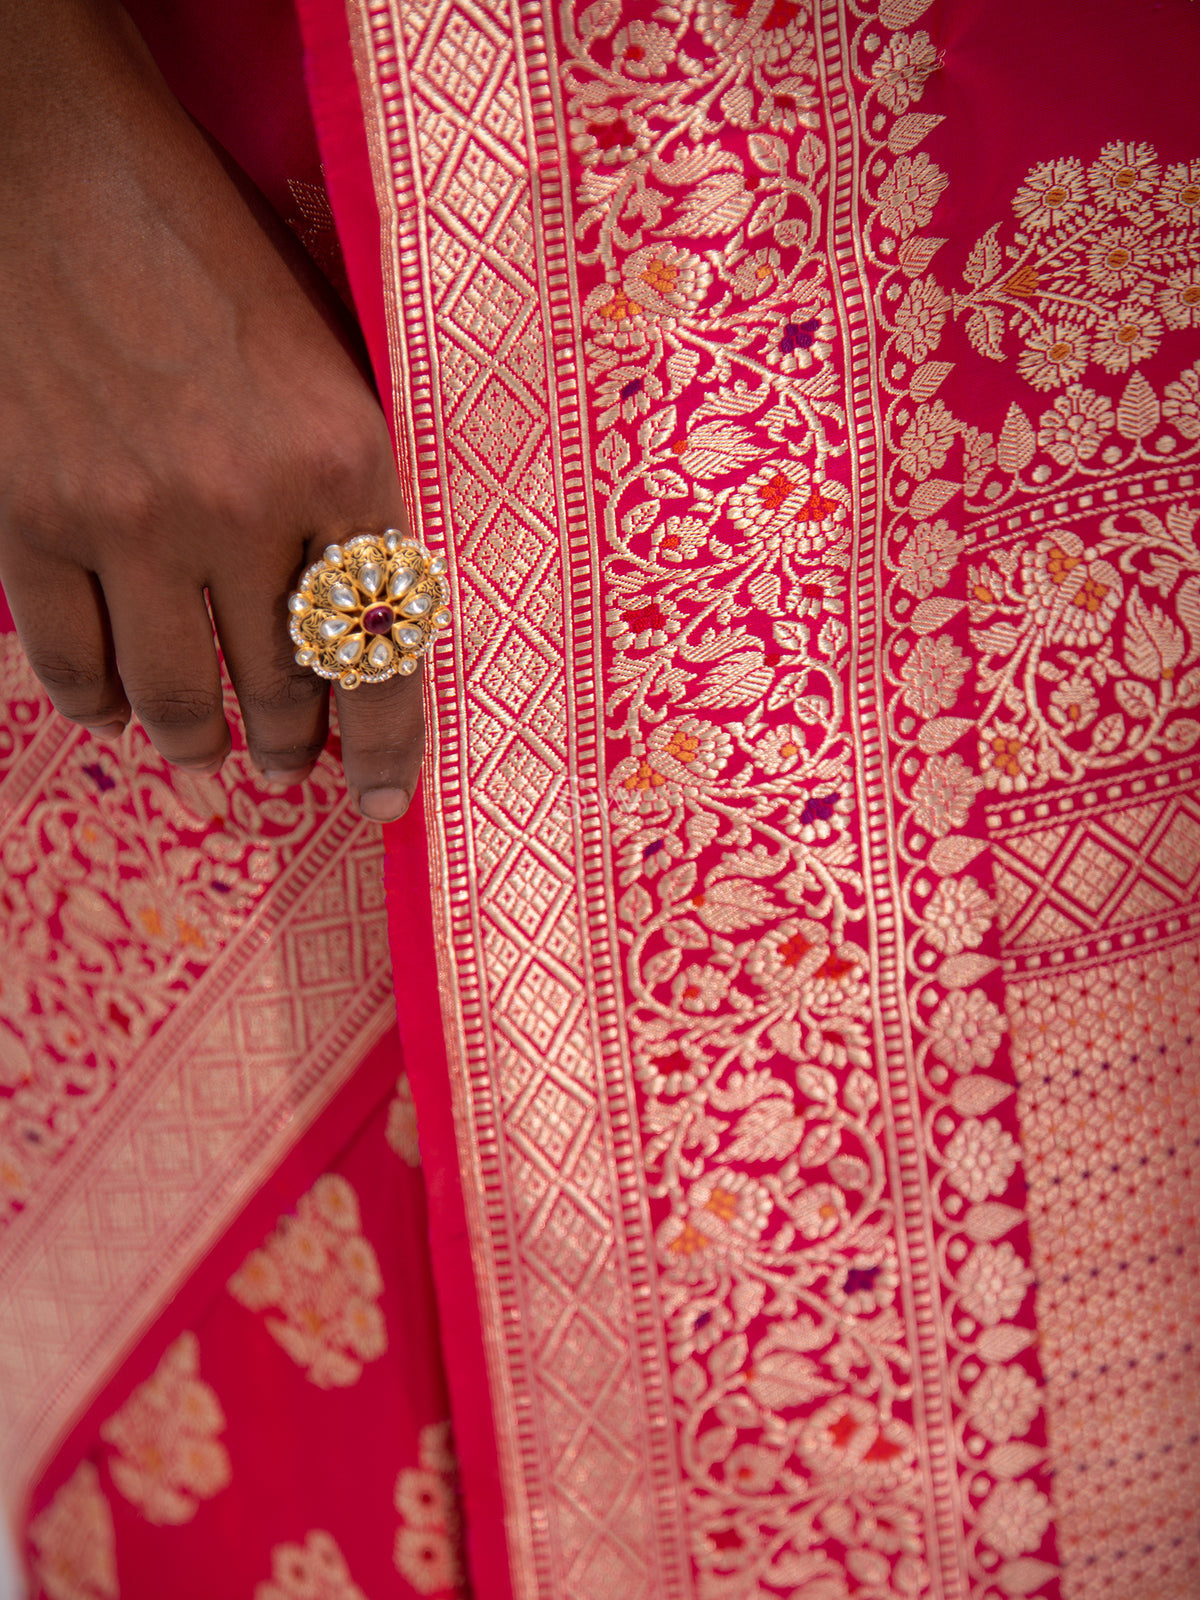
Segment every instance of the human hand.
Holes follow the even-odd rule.
[[[133,710],[166,760],[198,772],[217,771],[229,749],[212,622],[242,711],[250,755],[269,780],[293,782],[307,775],[325,743],[328,685],[293,661],[285,603],[299,571],[331,542],[407,523],[385,421],[335,304],[318,274],[245,179],[212,147],[171,96],[123,11],[108,0],[20,0],[0,10],[0,574],[25,651],[60,712],[98,734],[117,734]],[[345,776],[365,815],[382,821],[403,811],[416,783],[423,747],[420,674],[337,694]]]

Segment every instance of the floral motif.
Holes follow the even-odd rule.
[[[1033,1273],[1017,1254],[1011,1243],[1004,1241],[999,1244],[979,1243],[973,1249],[957,1275],[962,1306],[986,1326],[992,1326],[1016,1315],[1033,1280]]]
[[[1173,164],[1161,178],[1158,156],[1149,144],[1118,141],[1107,145],[1086,171],[1077,157],[1041,163],[1030,172],[1012,204],[1019,226],[1010,245],[1002,249],[999,224],[979,239],[964,268],[969,292],[955,297],[955,314],[966,316],[966,333],[982,355],[1004,359],[1003,336],[1007,324],[1022,340],[1017,370],[1036,390],[1075,386],[1091,362],[1116,375],[1135,370],[1155,354],[1166,332],[1193,327],[1200,318],[1200,288],[1194,269],[1197,221],[1195,163]],[[1093,430],[1069,412],[1049,430],[1063,466],[1090,459],[1092,452],[1070,450],[1073,438],[1090,445]]]
[[[947,185],[947,176],[922,152],[912,157],[902,156],[890,169],[879,189],[879,221],[884,228],[905,237],[930,223],[937,200]]]
[[[396,1480],[394,1502],[402,1521],[394,1543],[394,1564],[398,1572],[422,1595],[444,1594],[459,1589],[464,1579],[459,1549],[461,1535],[456,1483],[456,1464],[450,1445],[449,1423],[424,1426],[419,1437],[419,1467],[401,1469]]]
[[[879,84],[878,97],[892,112],[901,113],[923,92],[926,80],[939,64],[939,58],[928,33],[920,31],[910,34],[897,31],[876,58],[872,68],[872,76]]]
[[[935,948],[951,956],[979,946],[994,915],[994,906],[976,880],[969,876],[945,879],[938,885],[926,906],[923,918],[925,937]]]
[[[98,1471],[90,1461],[84,1461],[28,1527],[33,1570],[47,1600],[118,1600],[119,1593],[115,1555],[115,1535],[111,1511],[102,1489]]]
[[[212,1498],[231,1483],[230,1456],[218,1437],[226,1423],[214,1390],[199,1377],[199,1343],[194,1333],[184,1333],[167,1349],[154,1374],[134,1391],[126,1402],[100,1429],[100,1438],[113,1449],[107,1463],[115,1487],[154,1525],[178,1525],[194,1518],[201,1501]]]
[[[352,1186],[338,1174],[326,1174],[298,1202],[295,1214],[284,1216],[264,1246],[252,1251],[228,1283],[229,1293],[250,1311],[277,1311],[264,1320],[271,1335],[319,1388],[343,1387],[357,1382],[365,1362],[378,1359],[387,1349],[386,1327],[378,1302],[384,1287],[375,1250],[362,1234],[358,1201]]]
[[[1041,1397],[1036,1382],[1030,1374],[1018,1365],[988,1366],[969,1392],[967,1403],[968,1413],[975,1427],[994,1443],[1003,1443],[1027,1431],[1041,1407]]]
[[[1001,1044],[1006,1022],[998,1009],[981,989],[951,991],[940,1004],[931,1019],[930,1032],[936,1054],[957,1072],[969,1072],[976,1067],[986,1068],[991,1065]]]
[[[1115,425],[1115,417],[1111,406],[1106,398],[1078,384],[1071,384],[1041,417],[1038,442],[1056,461],[1065,466],[1087,461],[1094,457],[1105,437]]]
[[[979,1526],[988,1543],[1002,1556],[1010,1559],[1039,1548],[1051,1520],[1050,1500],[1028,1479],[998,1484],[991,1492],[980,1510]]]
[[[950,639],[943,635],[919,638],[900,669],[900,676],[903,684],[902,699],[923,717],[930,717],[951,707],[957,698],[968,669],[967,658]]]
[[[933,279],[918,279],[908,290],[895,315],[896,348],[912,362],[922,362],[937,344],[949,309],[949,297]]]
[[[969,1119],[962,1122],[951,1138],[944,1152],[949,1181],[971,1201],[981,1201],[1004,1192],[1020,1158],[1015,1142],[995,1117],[984,1120]]]
[[[907,535],[897,558],[900,586],[921,600],[946,583],[955,566],[956,558],[966,547],[943,518],[935,522],[918,522]]]
[[[323,1530],[314,1530],[307,1535],[302,1545],[285,1543],[276,1546],[271,1553],[272,1576],[270,1580],[255,1586],[254,1600],[366,1600],[364,1593],[352,1580],[346,1561],[332,1536]]]
[[[942,467],[958,430],[958,424],[941,400],[918,406],[914,419],[901,437],[899,462],[900,470],[920,481],[928,477],[934,470]]]
[[[946,757],[934,756],[929,759],[913,786],[913,819],[937,838],[965,824],[974,797],[982,787],[982,780],[967,768],[962,758],[956,752]]]

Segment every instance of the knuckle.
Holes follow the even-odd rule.
[[[215,697],[203,691],[190,689],[182,685],[143,691],[131,697],[140,720],[146,725],[184,735],[198,731],[219,716],[219,706]]]
[[[356,502],[373,489],[380,476],[381,456],[387,458],[375,430],[357,421],[329,432],[314,442],[308,457],[308,475],[316,493],[327,503],[336,504]]]
[[[90,715],[96,710],[120,703],[108,676],[99,664],[74,661],[67,657],[31,647],[26,652],[30,665],[52,700],[61,710],[70,705],[70,715]]]
[[[237,683],[238,700],[244,714],[251,719],[270,719],[300,711],[309,712],[324,699],[328,692],[328,685],[311,672],[306,671],[282,671],[269,679]]]

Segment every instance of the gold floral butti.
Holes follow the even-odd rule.
[[[168,1348],[154,1374],[134,1391],[130,1398],[100,1429],[100,1438],[111,1447],[107,1468],[117,1489],[151,1524],[173,1526],[193,1519],[201,1503],[228,1487],[232,1477],[229,1454],[220,1438],[226,1421],[214,1390],[199,1375],[199,1341],[194,1333],[185,1332]]]
[[[449,587],[444,576],[447,562],[393,529],[382,535],[359,535],[343,545],[328,545],[322,558],[303,573],[298,590],[289,597],[290,627],[297,662],[346,689],[413,672],[440,632],[450,627]]]
[[[387,1349],[387,1332],[379,1301],[384,1287],[376,1252],[362,1233],[358,1199],[352,1186],[339,1174],[324,1174],[307,1194],[300,1198],[294,1214],[285,1215],[263,1247],[253,1250],[227,1284],[232,1297],[249,1310],[266,1313],[266,1329],[316,1386],[323,1388],[348,1387],[358,1381],[365,1362],[379,1359]]]

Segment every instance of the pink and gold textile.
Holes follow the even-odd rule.
[[[386,869],[401,1033],[417,1111],[471,1581],[479,1600],[1006,1600],[1189,1600],[1200,1582],[1197,1176],[1200,1005],[1200,135],[1191,110],[1200,43],[1194,5],[1113,0],[701,0],[480,6],[475,0],[300,0],[310,97],[349,283],[374,359],[416,527],[450,558],[457,610],[452,645],[433,658],[424,824],[389,831]],[[390,1082],[366,1069],[291,1148],[295,1174],[269,1187],[267,1151],[243,1190],[268,1185],[207,1264],[214,1286],[161,1317],[39,1490],[32,1548],[119,1511],[134,1582],[101,1563],[51,1595],[118,1600],[180,1560],[168,1504],[215,1528],[241,1477],[214,1421],[208,1316],[253,1329],[252,1345],[221,1345],[226,1393],[260,1370],[313,1401],[323,1378],[358,1367],[340,1428],[389,1369],[368,1306],[347,1341],[314,1341],[292,1281],[307,1227],[328,1253],[329,1207],[389,1274],[390,1224],[345,1198],[398,1152],[378,1137]],[[421,1401],[387,1411],[397,1437],[350,1459],[360,1516],[331,1488],[329,1518],[252,1528],[230,1594],[401,1595],[456,1575],[401,1567],[397,1512],[452,1547],[440,1380],[427,1362]],[[133,1467],[148,1408],[186,1390],[203,1436],[192,1475],[146,1486]],[[177,1139],[200,1149],[188,1099]],[[299,1458],[327,1464],[314,1425]],[[325,218],[311,172],[304,215]]]
[[[458,592],[454,650],[434,661],[426,816],[455,1142],[426,1136],[426,1170],[465,1207],[434,1235],[443,1306],[477,1300],[513,1592],[522,1597],[1128,1596],[1196,1593],[1196,1123],[1200,854],[1200,363],[1200,157],[1190,89],[1200,44],[1192,6],[737,0],[485,8],[467,0],[354,0],[347,9],[382,227],[379,264],[358,248],[347,263],[361,305],[377,272],[397,436],[424,538],[449,552]],[[402,1019],[419,1111],[436,1119],[442,1067],[418,994]],[[457,1414],[470,1539],[493,1542],[493,1481],[472,1464],[479,1409]],[[392,875],[394,943],[402,964],[421,932],[421,870],[398,849]],[[338,95],[328,8],[303,5],[317,105]],[[472,1568],[481,1595],[506,1586],[494,1560]],[[450,1380],[482,1388],[467,1348]],[[327,154],[334,213],[352,212]]]

